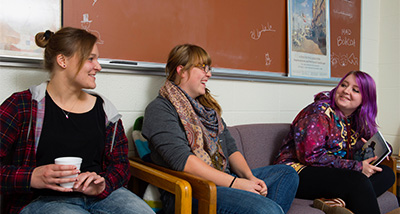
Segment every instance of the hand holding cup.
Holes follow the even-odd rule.
[[[77,170],[79,170],[82,162],[82,158],[78,157],[61,157],[55,159],[55,164],[62,165],[73,165],[75,166]],[[60,187],[61,186],[65,188],[73,188],[74,182],[69,182],[67,183],[60,183]],[[73,178],[78,176],[76,173],[75,175],[65,176],[61,178]]]
[[[64,165],[65,163],[59,164],[50,164],[39,166],[33,169],[30,183],[31,187],[37,189],[49,189],[62,192],[69,192],[73,191],[72,188],[63,187],[58,184],[71,182],[72,186],[76,180],[76,176],[80,173],[80,164],[76,163],[77,164],[68,164]],[[72,176],[72,178],[64,178],[67,176]]]

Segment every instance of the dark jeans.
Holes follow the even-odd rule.
[[[357,214],[358,213],[362,214],[367,213],[371,214],[375,213],[380,214],[377,198],[379,196],[389,189],[394,183],[395,179],[394,174],[391,168],[383,165],[379,165],[384,170],[381,172],[377,172],[369,178],[360,172],[352,170],[323,167],[315,167],[307,166],[300,172],[299,176],[300,180],[296,198],[308,199],[312,200],[318,198],[340,198],[344,200],[348,209]]]

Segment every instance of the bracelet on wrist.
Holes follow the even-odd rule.
[[[234,177],[230,185],[229,184],[229,188],[231,188],[233,184],[237,177]]]

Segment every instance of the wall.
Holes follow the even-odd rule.
[[[228,125],[247,124],[245,123],[281,122],[290,123],[299,111],[313,100],[313,95],[322,90],[330,90],[331,87],[323,86],[301,85],[256,82],[210,79],[208,86],[223,108],[223,117]],[[371,74],[377,81],[379,89],[379,120],[384,136],[394,145],[395,151],[398,151],[400,140],[398,127],[399,129],[399,75],[397,70],[398,64],[386,62],[388,56],[392,57],[397,54],[397,58],[392,60],[399,59],[398,48],[392,51],[391,43],[381,48],[380,42],[385,43],[380,40],[379,26],[385,29],[385,34],[394,34],[398,36],[391,39],[399,43],[399,29],[389,25],[385,28],[385,23],[380,23],[379,19],[399,19],[399,8],[397,0],[388,0],[382,1],[382,9],[393,11],[391,17],[387,11],[380,13],[381,1],[371,0],[363,0],[362,5],[361,63],[361,69]],[[112,101],[123,115],[123,120],[128,138],[130,139],[134,120],[143,113],[146,106],[157,94],[164,81],[164,77],[144,75],[136,75],[109,73],[101,73],[97,74],[97,86],[96,91],[103,94]],[[26,69],[6,67],[0,67],[0,101],[6,99],[12,92],[26,89],[31,85],[39,83],[46,79],[48,74],[37,69]],[[392,75],[396,75],[396,79],[391,79]],[[397,9],[393,9],[393,5],[397,5]],[[393,111],[397,117],[392,117]],[[393,107],[393,100],[397,101]],[[387,93],[393,94],[387,97]],[[385,14],[382,18],[380,14]],[[397,11],[397,15],[393,12]]]
[[[394,153],[399,154],[400,142],[400,74],[399,70],[400,64],[400,4],[399,0],[381,0],[380,9],[380,14],[381,14],[379,23],[376,23],[380,26],[379,33],[374,31],[374,34],[379,34],[379,64],[378,68],[379,72],[379,89],[378,93],[379,113],[379,122],[385,137],[394,147]]]

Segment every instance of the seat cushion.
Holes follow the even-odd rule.
[[[378,197],[378,202],[381,213],[386,213],[391,211],[399,207],[399,204],[397,199],[395,195],[388,191],[385,192],[385,193]]]
[[[243,155],[247,161],[251,169],[265,166],[273,164],[273,162],[285,137],[288,133],[290,128],[290,124],[247,124],[245,125],[239,125],[232,127],[228,127],[231,134],[235,139],[239,150]]]
[[[295,198],[288,212],[288,214],[324,214],[324,212],[323,211],[312,207],[313,203],[313,201],[312,200],[308,200]]]

